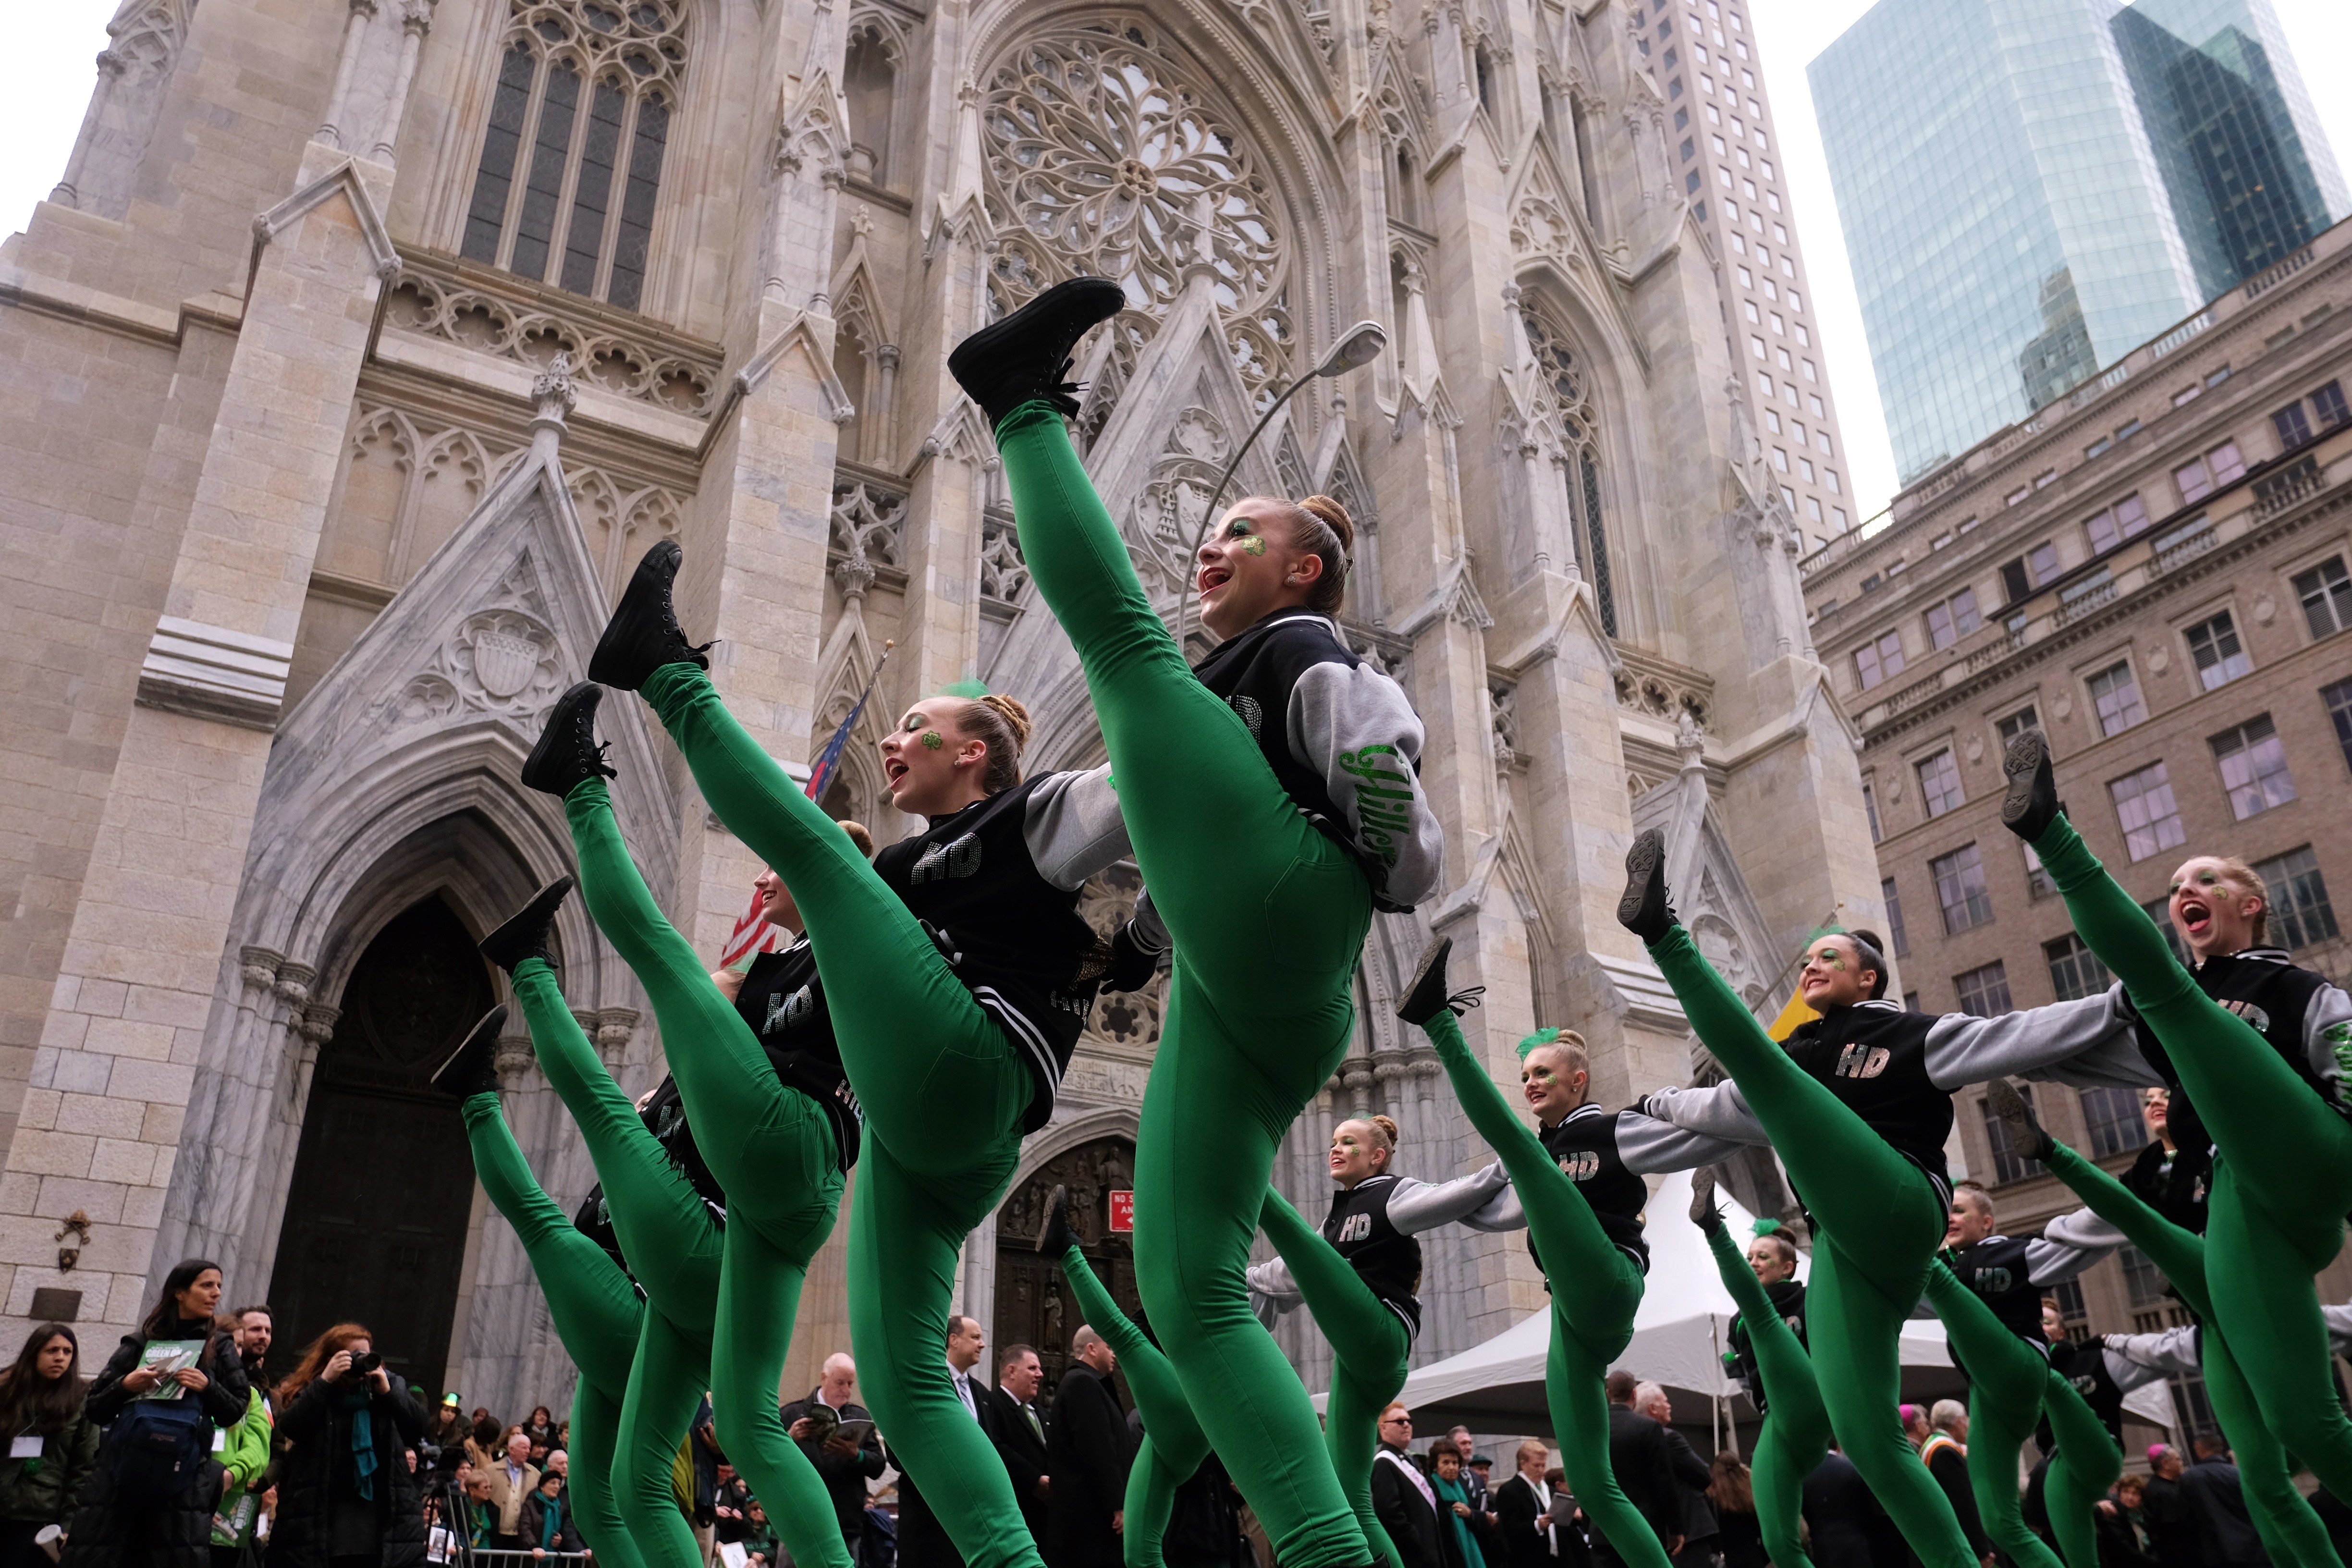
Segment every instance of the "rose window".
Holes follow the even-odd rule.
[[[988,80],[983,114],[990,152],[990,196],[1003,228],[991,275],[991,309],[1003,314],[1052,283],[1084,272],[1117,280],[1128,294],[1131,321],[1146,337],[1181,292],[1185,268],[1198,258],[1204,228],[1212,247],[1216,297],[1237,371],[1261,406],[1273,395],[1265,384],[1286,379],[1293,332],[1287,287],[1287,230],[1278,195],[1232,115],[1176,69],[1176,50],[1141,18],[1115,18],[1055,31],[1023,44],[1002,62]]]

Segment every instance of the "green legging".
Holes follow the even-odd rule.
[[[2072,1384],[2053,1369],[2046,1368],[2042,1409],[2052,1427],[2055,1453],[2045,1477],[2045,1501],[2061,1554],[2069,1568],[2097,1568],[2097,1506],[2122,1473],[2124,1458],[2112,1435]]]
[[[1899,1417],[1901,1326],[1918,1301],[1947,1223],[1945,1203],[1925,1173],[1884,1140],[1773,1041],[1738,994],[1712,969],[1679,924],[1647,949],[1682,1004],[1694,1030],[1736,1080],[1809,1205],[1818,1236],[1806,1300],[1810,1343],[1827,1352],[1812,1357],[1813,1373],[1838,1442],[1927,1568],[1973,1568],[1975,1558],[1947,1499],[1902,1433]]]
[[[1109,1343],[1124,1371],[1145,1425],[1144,1439],[1131,1464],[1123,1501],[1122,1556],[1126,1568],[1163,1568],[1161,1545],[1172,1510],[1175,1490],[1193,1477],[1209,1450],[1177,1375],[1162,1352],[1119,1308],[1075,1244],[1065,1250],[1059,1261],[1086,1321]]]
[[[2201,1323],[2199,1345],[2209,1399],[2238,1464],[2251,1517],[2273,1563],[2305,1568],[2342,1568],[2327,1530],[2293,1479],[2294,1463],[2264,1418],[2234,1352],[2212,1320],[2204,1238],[2173,1224],[2100,1167],[2063,1143],[2055,1143],[2046,1163],[2062,1183],[2150,1258]]]
[[[1135,858],[1175,944],[1171,999],[1139,1116],[1136,1181],[1139,1290],[1208,1436],[1257,1515],[1285,1568],[1354,1568],[1370,1561],[1370,1547],[1320,1444],[1314,1411],[1296,1374],[1250,1309],[1244,1275],[1279,1141],[1343,1058],[1353,1027],[1352,980],[1372,912],[1363,869],[1306,819],[1279,784],[1243,720],[1197,680],[1139,582],[1124,542],[1070,446],[1060,414],[1038,401],[1008,414],[996,433],[1025,563],[1039,591],[1076,648],[1106,742]],[[1201,827],[1213,802],[1214,836]]]
[[[713,984],[694,951],[663,916],[627,851],[601,777],[576,784],[565,799],[583,896],[593,921],[646,987],[698,1149],[729,1199],[711,1355],[714,1422],[731,1462],[747,1477],[795,1562],[810,1568],[850,1568],[850,1560],[826,1487],[802,1447],[788,1437],[776,1398],[807,1268],[832,1229],[843,1185],[835,1135],[824,1112],[808,1096],[783,1084],[748,1024]]]
[[[671,1469],[708,1384],[712,1334],[719,1292],[722,1237],[709,1208],[644,1124],[635,1108],[614,1082],[563,999],[546,961],[532,956],[515,966],[513,991],[530,1030],[541,1068],[579,1127],[600,1180],[623,1253],[649,1300],[623,1401],[613,1477],[618,1505],[647,1568],[700,1568],[700,1552],[671,1492]]]
[[[994,1209],[1014,1174],[1034,1082],[1004,1029],[982,1011],[914,917],[844,833],[728,713],[704,671],[688,663],[658,668],[642,689],[720,820],[784,879],[806,924],[848,1079],[866,1115],[856,1179],[847,1269],[851,1331],[866,1402],[970,1568],[1034,1567],[1042,1563],[1000,1458],[953,1389],[943,1353],[957,1267],[967,1234]]]
[[[1375,1296],[1353,1267],[1277,1191],[1268,1187],[1260,1221],[1334,1352],[1334,1373],[1325,1415],[1325,1438],[1334,1469],[1374,1552],[1401,1568],[1403,1561],[1374,1513],[1370,1488],[1381,1414],[1406,1382],[1412,1341],[1399,1314]]]
[[[1764,1387],[1766,1409],[1762,1427],[1752,1449],[1753,1492],[1765,1551],[1777,1568],[1811,1568],[1802,1542],[1802,1484],[1825,1456],[1832,1431],[1808,1354],[1721,1224],[1703,1227],[1721,1279],[1739,1309]]]
[[[1581,1193],[1503,1096],[1487,1069],[1472,1055],[1454,1016],[1443,1011],[1424,1026],[1469,1121],[1497,1155],[1511,1178],[1551,1288],[1552,1331],[1546,1365],[1546,1394],[1570,1490],[1627,1568],[1668,1568],[1669,1559],[1654,1530],[1625,1495],[1610,1464],[1610,1421],[1605,1385],[1612,1362],[1628,1344],[1643,1290],[1643,1277],[1608,1235]]]
[[[612,1468],[628,1374],[642,1331],[643,1305],[626,1275],[604,1249],[582,1232],[540,1186],[504,1120],[498,1093],[469,1096],[460,1107],[478,1177],[492,1205],[506,1218],[521,1243],[547,1303],[555,1331],[577,1370],[569,1446],[572,1510],[581,1532],[602,1561],[617,1568],[645,1568],[612,1489]]]
[[[2212,1312],[2207,1322],[2222,1330],[2271,1431],[2338,1497],[2352,1497],[2352,1423],[2336,1396],[2329,1342],[2312,1277],[2339,1253],[2352,1194],[2352,1124],[2324,1102],[2252,1026],[2209,997],[2178,962],[2147,912],[2116,884],[2063,816],[2053,820],[2033,847],[2061,892],[2079,933],[2124,984],[2136,1008],[2158,1036],[2219,1151],[2209,1211],[2207,1284]]]

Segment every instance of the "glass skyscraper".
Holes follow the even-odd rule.
[[[2127,10],[2112,0],[1882,0],[1808,68],[1900,479],[1906,484],[2054,398],[2351,209],[2265,0],[2147,0]]]

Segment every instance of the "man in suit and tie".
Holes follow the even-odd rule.
[[[1666,1428],[1637,1407],[1638,1379],[1618,1370],[1609,1374],[1605,1385],[1609,1406],[1611,1466],[1618,1483],[1631,1503],[1648,1522],[1667,1556],[1672,1558],[1683,1550],[1683,1501]],[[1626,1561],[1622,1554],[1608,1551],[1604,1538],[1595,1531],[1596,1556],[1605,1551],[1612,1562]]]
[[[1375,1516],[1402,1559],[1396,1568],[1449,1568],[1452,1560],[1444,1549],[1438,1514],[1440,1503],[1425,1475],[1405,1451],[1413,1436],[1410,1412],[1402,1403],[1392,1403],[1380,1415],[1370,1488]]]
[[[961,1555],[920,1496],[919,1481],[900,1466],[898,1556],[902,1568],[964,1568]],[[951,1314],[948,1321],[947,1361],[952,1384],[966,1410],[993,1442],[997,1436],[992,1394],[971,1376],[985,1351],[985,1332],[976,1319]]]
[[[1001,1352],[997,1385],[991,1394],[997,1443],[1025,1521],[1041,1552],[1046,1548],[1051,1483],[1047,1420],[1034,1404],[1042,1383],[1042,1363],[1034,1348],[1015,1342]]]
[[[1546,1444],[1530,1438],[1517,1449],[1517,1473],[1493,1490],[1493,1507],[1498,1518],[1505,1559],[1503,1568],[1585,1568],[1589,1555],[1583,1540],[1570,1520],[1575,1504],[1564,1492],[1554,1491],[1546,1479],[1551,1460]]]
[[[1055,1396],[1048,1439],[1050,1471],[1048,1563],[1055,1568],[1121,1568],[1120,1532],[1123,1527],[1123,1497],[1129,1465],[1127,1421],[1110,1380],[1117,1363],[1112,1349],[1091,1326],[1079,1325],[1071,1342],[1071,1357]]]

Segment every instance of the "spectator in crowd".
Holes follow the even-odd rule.
[[[1992,1548],[1984,1530],[1967,1468],[1967,1440],[1969,1426],[1966,1406],[1957,1400],[1937,1400],[1929,1412],[1929,1436],[1921,1449],[1922,1460],[1945,1493],[1973,1553],[1980,1563],[1991,1555]]]
[[[2240,1475],[2219,1433],[2199,1432],[2193,1443],[2198,1461],[2181,1475],[2179,1485],[2197,1531],[2202,1560],[2210,1568],[2260,1568],[2269,1563],[2244,1501]]]
[[[490,1500],[497,1513],[493,1545],[501,1550],[520,1550],[523,1544],[520,1538],[520,1517],[523,1500],[538,1487],[540,1471],[530,1463],[530,1441],[519,1429],[507,1437],[505,1455],[478,1472],[488,1475],[490,1489]]]
[[[97,1471],[79,1495],[64,1552],[65,1568],[208,1568],[212,1514],[218,1495],[217,1468],[205,1463],[215,1429],[232,1426],[246,1414],[251,1393],[233,1338],[215,1325],[223,1285],[220,1268],[206,1259],[188,1259],[169,1271],[160,1298],[132,1334],[127,1335],[89,1388],[83,1408],[89,1419],[109,1429]],[[127,1446],[133,1436],[163,1438],[184,1456],[176,1473],[167,1467],[115,1462],[114,1443]],[[166,1373],[149,1362],[145,1348],[152,1341],[197,1344],[194,1363]],[[177,1396],[147,1398],[171,1383],[178,1385]]]
[[[2147,1450],[2151,1470],[2144,1485],[2145,1521],[2152,1554],[2162,1568],[2200,1568],[2202,1550],[2197,1524],[2180,1484],[2185,1464],[2177,1449],[2159,1443]]]
[[[553,1475],[568,1487],[568,1452],[560,1447],[550,1451],[542,1469],[543,1473]]]
[[[1768,1555],[1763,1545],[1759,1520],[1756,1510],[1751,1473],[1735,1448],[1717,1452],[1712,1466],[1712,1478],[1706,1495],[1718,1529],[1717,1543],[1722,1568],[1767,1568]]]
[[[2099,1502],[2096,1523],[2099,1568],[2157,1568],[2145,1529],[2145,1482],[2140,1476],[2126,1473],[2116,1483],[2111,1499]]]
[[[1451,1568],[1444,1554],[1436,1491],[1405,1451],[1413,1436],[1410,1412],[1402,1403],[1392,1403],[1381,1412],[1371,1482],[1374,1513],[1402,1559],[1398,1568]]]
[[[1204,1458],[1194,1475],[1177,1488],[1161,1544],[1163,1568],[1255,1568],[1255,1561],[1244,1542],[1240,1520],[1242,1500],[1223,1465],[1213,1453]]]
[[[1478,1537],[1481,1516],[1471,1502],[1464,1479],[1463,1454],[1450,1436],[1437,1440],[1430,1448],[1433,1489],[1435,1494],[1441,1541],[1448,1568],[1487,1568]]]
[[[1713,1468],[1697,1455],[1686,1438],[1674,1427],[1671,1400],[1660,1384],[1645,1382],[1637,1384],[1636,1406],[1663,1428],[1680,1495],[1679,1531],[1685,1542],[1676,1557],[1682,1568],[1710,1568],[1717,1554],[1718,1526],[1706,1497],[1714,1479]]]
[[[52,1321],[35,1328],[0,1384],[0,1430],[28,1447],[37,1437],[37,1453],[11,1458],[0,1472],[0,1568],[48,1568],[47,1559],[34,1543],[35,1535],[51,1524],[62,1528],[71,1521],[79,1499],[96,1470],[100,1434],[84,1409],[85,1392],[79,1362],[78,1340],[70,1328]]]
[[[505,1448],[501,1428],[496,1418],[486,1412],[478,1412],[465,1445],[465,1458],[476,1472],[484,1474],[503,1458]]]
[[[997,1385],[991,1393],[995,1440],[1027,1527],[1042,1552],[1049,1541],[1050,1463],[1047,1418],[1035,1404],[1044,1378],[1041,1359],[1034,1347],[1017,1342],[1000,1352]]]
[[[297,1368],[278,1389],[278,1431],[284,1441],[277,1483],[280,1501],[269,1544],[269,1568],[355,1568],[353,1558],[377,1568],[415,1568],[424,1561],[425,1531],[419,1493],[404,1453],[422,1436],[423,1415],[404,1380],[383,1368],[366,1327],[348,1322],[329,1329],[304,1352]]]
[[[1573,1503],[1549,1481],[1550,1454],[1545,1443],[1531,1439],[1521,1442],[1516,1453],[1516,1473],[1494,1489],[1493,1496],[1504,1568],[1584,1568],[1588,1554],[1581,1536],[1568,1516]]]
[[[467,1510],[464,1532],[469,1546],[478,1549],[488,1549],[494,1546],[497,1533],[498,1510],[492,1498],[490,1481],[487,1470],[469,1473],[464,1484]]]
[[[715,1542],[721,1545],[739,1545],[744,1539],[749,1530],[749,1517],[752,1496],[748,1483],[730,1463],[722,1462],[718,1466],[718,1479],[713,1500]]]
[[[1475,1454],[1471,1434],[1466,1426],[1457,1426],[1448,1431],[1446,1437],[1455,1447],[1461,1456],[1463,1483],[1473,1510],[1481,1520],[1480,1529],[1483,1532],[1493,1510],[1487,1486],[1488,1477],[1480,1467],[1486,1462]]]
[[[748,1506],[745,1534],[740,1543],[745,1550],[747,1568],[767,1568],[777,1562],[779,1554],[776,1534],[762,1506],[753,1498]]]
[[[1927,1408],[1917,1405],[1906,1403],[1899,1406],[1899,1416],[1905,1436],[1916,1450],[1922,1450],[1930,1439],[1932,1431]]]
[[[1833,1446],[1802,1487],[1802,1517],[1811,1532],[1811,1557],[1814,1568],[1901,1568],[1909,1556],[1889,1519],[1853,1463]]]
[[[522,1432],[530,1439],[534,1461],[543,1458],[545,1453],[556,1445],[556,1422],[548,1406],[542,1405],[534,1406],[530,1416],[521,1426]]]
[[[586,1545],[572,1519],[562,1476],[551,1469],[541,1472],[539,1484],[524,1500],[521,1515],[521,1537],[534,1557],[584,1552]]]
[[[908,1474],[901,1464],[898,1542],[900,1568],[963,1568],[961,1557],[921,1498],[919,1479]],[[985,1331],[975,1318],[950,1315],[945,1352],[953,1390],[973,1420],[993,1439],[993,1405],[981,1398],[987,1391],[979,1387],[971,1374],[986,1352]]]
[[[881,1479],[886,1468],[880,1437],[872,1428],[870,1413],[856,1401],[856,1363],[849,1355],[835,1352],[823,1365],[820,1383],[805,1398],[784,1405],[780,1415],[791,1438],[800,1446],[826,1488],[845,1544],[853,1559],[858,1555],[866,1523],[867,1482]],[[869,1423],[861,1436],[844,1436],[838,1428],[845,1422]]]
[[[1611,1466],[1622,1490],[1652,1528],[1667,1556],[1674,1557],[1683,1550],[1683,1495],[1666,1428],[1638,1407],[1641,1384],[1630,1373],[1611,1372],[1604,1385],[1609,1406]],[[1604,1537],[1596,1529],[1592,1537],[1596,1552],[1607,1552],[1612,1561],[1623,1561],[1617,1553],[1610,1552]]]
[[[234,1337],[249,1384],[268,1400],[269,1388],[265,1363],[273,1339],[274,1313],[266,1303],[238,1308],[234,1314]]]
[[[1055,1568],[1120,1568],[1122,1558],[1118,1535],[1123,1527],[1123,1500],[1129,1459],[1125,1415],[1111,1380],[1117,1361],[1111,1347],[1091,1326],[1081,1324],[1072,1337],[1070,1363],[1066,1369],[1054,1403],[1049,1438],[1049,1559]]]

